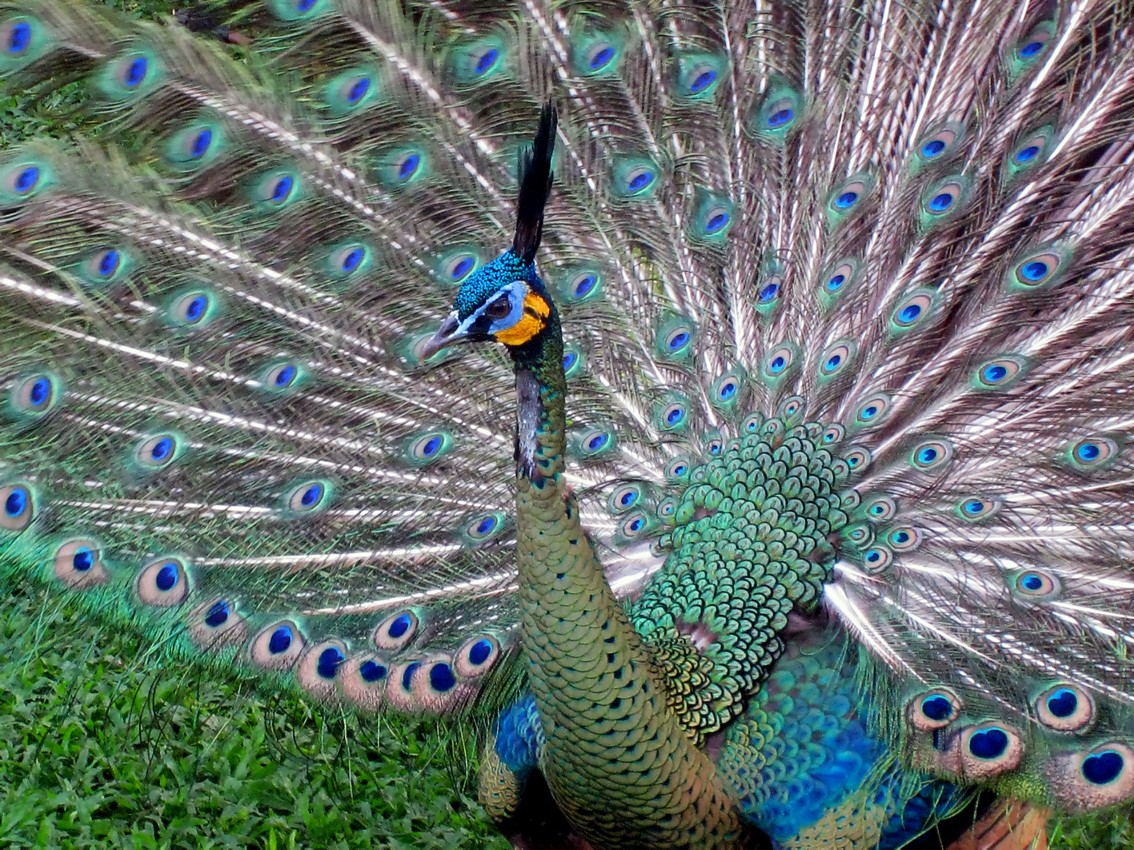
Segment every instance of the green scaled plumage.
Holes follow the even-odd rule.
[[[963,8],[947,3],[699,3],[217,2],[166,27],[125,20],[108,7],[50,0],[0,6],[0,76],[23,103],[84,85],[83,140],[32,139],[0,154],[0,571],[153,643],[143,663],[258,676],[268,690],[307,697],[325,710],[445,715],[461,740],[482,736],[481,799],[520,845],[552,820],[562,840],[604,847],[896,848],[984,811],[977,788],[1014,800],[988,817],[1030,839],[1026,804],[1078,811],[1128,804],[1134,794],[1129,418],[1134,171],[1130,144],[1133,14],[1111,1]]]

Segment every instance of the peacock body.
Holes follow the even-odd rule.
[[[520,3],[312,0],[224,3],[158,27],[73,1],[24,0],[0,11],[0,69],[10,89],[34,96],[85,78],[98,99],[98,129],[82,140],[32,139],[0,156],[0,376],[7,401],[0,424],[0,563],[8,577],[39,579],[105,620],[143,631],[167,657],[261,672],[268,689],[293,690],[332,707],[490,719],[479,772],[481,802],[522,847],[543,818],[559,819],[563,847],[940,848],[939,823],[984,812],[980,789],[1019,802],[988,815],[995,828],[961,847],[1026,846],[1042,837],[1025,804],[1079,811],[1125,804],[1134,796],[1134,693],[1129,360],[1134,294],[1132,99],[1134,10],[1115,2],[1005,5],[938,2]]]

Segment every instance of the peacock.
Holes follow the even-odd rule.
[[[72,138],[31,137],[0,152],[0,574],[152,644],[142,664],[159,671],[194,664],[220,678],[255,671],[266,693],[297,694],[328,711],[437,716],[478,736],[477,792],[483,807],[517,847],[833,850],[1045,847],[1045,812],[1118,808],[1134,800],[1134,548],[1130,361],[1134,344],[1134,7],[1110,0],[1002,4],[945,0],[388,0],[216,0],[149,23],[79,0],[6,0],[0,9],[0,78],[22,100],[68,104]]]

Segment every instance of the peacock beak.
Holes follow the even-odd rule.
[[[444,321],[433,336],[423,344],[420,350],[422,359],[427,359],[435,354],[443,348],[451,344],[467,340],[468,329],[462,326],[456,311],[452,311]]]

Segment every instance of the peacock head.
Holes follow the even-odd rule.
[[[491,263],[478,270],[463,283],[456,297],[452,311],[432,338],[423,346],[422,355],[427,358],[444,347],[460,342],[494,340],[507,346],[514,354],[530,347],[556,319],[550,297],[535,270],[534,259],[541,241],[544,211],[552,185],[552,161],[557,125],[557,112],[550,100],[543,108],[538,129],[532,145],[521,153],[519,165],[520,189],[517,204],[517,223],[512,247]]]
[[[464,282],[457,294],[453,309],[435,334],[423,347],[423,355],[428,357],[445,347],[461,342],[496,341],[512,349],[521,349],[536,340],[548,326],[553,309],[547,290],[537,274],[533,263],[509,249],[492,262],[479,269]]]

